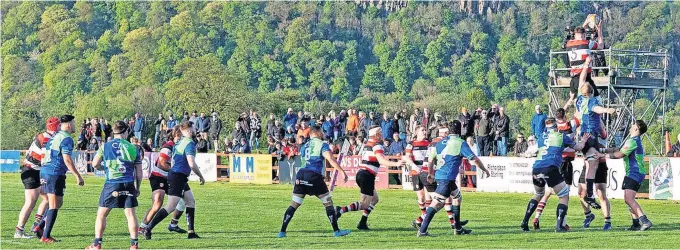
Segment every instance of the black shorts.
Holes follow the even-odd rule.
[[[572,185],[573,181],[573,167],[572,163],[569,159],[565,159],[567,160],[564,160],[560,169],[562,175],[564,180],[567,185]]]
[[[39,188],[41,187],[40,180],[40,171],[29,167],[23,166],[21,168],[21,179],[24,186],[24,189],[34,189]]]
[[[49,175],[45,174],[40,176],[40,181],[42,188],[42,192],[46,194],[53,194],[57,196],[64,196],[64,193],[66,185],[66,175]]]
[[[574,93],[578,96],[580,90],[578,88],[580,79],[580,73],[579,75],[573,76],[571,77],[570,86],[570,92]],[[593,96],[599,96],[599,92],[592,78],[591,77],[592,73],[589,73],[586,78],[586,82],[590,84],[593,89]]]
[[[549,166],[551,167],[534,169],[532,170],[533,182],[534,186],[543,187],[547,184],[548,186],[552,188],[561,183],[565,181],[564,180],[557,166]]]
[[[594,182],[595,183],[607,183],[608,172],[608,168],[605,162],[599,162],[598,167],[596,171]],[[585,184],[586,182],[585,178],[586,174],[586,169],[585,164],[579,178],[579,183],[581,184]]]
[[[427,179],[428,173],[426,172],[420,172],[420,173],[412,178],[413,180],[413,190],[415,191],[419,191],[425,188],[427,192],[435,192],[437,188],[437,182],[430,183]]]
[[[294,194],[307,195],[312,195],[316,196],[328,193],[329,191],[324,179],[324,176],[321,175],[312,171],[305,170],[301,170],[297,173],[293,192]]]
[[[454,191],[458,190],[458,188],[455,180],[441,180],[437,181],[438,185],[435,191],[435,193],[442,196],[447,198],[449,197],[453,197],[454,195]]]
[[[598,136],[599,138],[599,132],[597,133],[589,133],[591,134],[586,143],[585,144],[584,148],[582,150],[583,155],[586,155],[587,157],[587,152],[592,148],[598,149],[599,148],[599,144],[597,138]]]
[[[190,190],[190,188],[188,182],[188,176],[181,173],[171,172],[169,172],[167,182],[168,180],[168,190],[167,195],[172,196],[182,197],[183,199],[184,193],[185,192]]]
[[[157,190],[161,189],[166,193],[168,193],[168,182],[167,178],[160,177],[158,176],[152,175],[148,178],[151,188],[152,192]]]
[[[128,182],[126,183],[105,183],[102,191],[100,195],[99,203],[99,207],[114,208],[134,208],[138,206],[136,190],[134,182]]]
[[[356,177],[356,182],[360,189],[361,194],[372,196],[375,194],[375,180],[376,176],[366,170],[362,169],[357,172]]]
[[[625,176],[623,181],[622,188],[624,190],[632,190],[636,192],[638,192],[638,191],[641,186],[641,182],[637,182],[637,181],[627,176]]]

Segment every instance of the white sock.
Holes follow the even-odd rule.
[[[148,225],[144,223],[141,223],[140,227],[144,228],[148,227]]]

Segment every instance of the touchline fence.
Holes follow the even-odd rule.
[[[300,156],[290,157],[266,154],[243,154],[199,153],[196,157],[197,164],[207,182],[224,181],[248,184],[292,184],[300,165]],[[461,177],[457,181],[463,191],[474,192],[503,192],[530,193],[534,192],[531,176],[531,171],[534,159],[517,157],[479,157],[491,173],[490,177],[481,178],[481,171],[473,168],[461,171]],[[675,185],[673,180],[680,180],[680,158],[656,157],[645,158],[649,171],[638,198],[680,200],[680,185]],[[376,179],[376,189],[397,189],[412,190],[411,176],[401,167],[380,169]],[[607,163],[608,167],[608,194],[613,198],[623,198],[622,182],[625,175],[625,168],[621,159],[615,160],[608,159]],[[23,160],[24,151],[12,150],[0,151],[0,166],[3,173],[18,172]],[[76,168],[80,173],[104,177],[103,171],[94,171],[91,166],[91,161],[95,151],[74,151],[73,157]],[[338,181],[336,185],[344,187],[356,187],[355,176],[361,161],[359,156],[346,156],[341,163],[349,177],[349,182]],[[578,179],[583,169],[583,159],[578,158],[574,161],[572,195],[577,195]],[[145,152],[143,162],[143,172],[146,179],[150,173],[151,167],[158,157],[158,152]],[[333,168],[326,168],[326,179],[329,183]],[[400,156],[387,156],[391,160],[397,161]],[[193,173],[189,180],[198,181]]]

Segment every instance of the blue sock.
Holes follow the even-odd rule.
[[[94,238],[93,245],[96,246],[100,246],[102,244],[103,238]]]
[[[138,239],[130,239],[130,246],[138,246]]]
[[[188,226],[187,230],[192,231],[194,230],[195,209],[196,208],[190,207],[186,207],[186,216],[188,224]]]
[[[426,211],[426,214],[425,219],[424,219],[420,229],[420,232],[423,233],[427,232],[427,230],[432,219],[436,213],[437,212],[434,208],[430,207],[428,207]]]
[[[46,221],[45,229],[43,234],[43,238],[50,238],[51,236],[51,230],[52,230],[58,214],[58,209],[49,209],[46,214],[45,223]]]

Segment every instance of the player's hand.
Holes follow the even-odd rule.
[[[607,110],[606,108],[606,113],[611,114],[615,113],[616,111],[616,109],[612,108],[608,108]]]
[[[205,179],[203,177],[199,177],[200,185],[204,185],[205,183]]]
[[[83,180],[82,176],[78,175],[76,175],[76,179],[78,187],[79,186],[84,186],[84,178]]]
[[[398,165],[396,166],[404,166],[408,163],[407,162],[403,160],[399,160],[397,163]]]
[[[141,193],[139,189],[136,189],[134,196],[137,197],[139,197]]]
[[[581,141],[587,141],[591,136],[591,134],[589,133],[585,133],[585,134],[581,136]]]
[[[430,174],[428,174],[427,178],[428,182],[433,183],[434,181],[434,176]]]
[[[489,173],[488,169],[484,169],[483,172],[485,175],[486,173],[486,178],[489,178],[490,176],[490,171]]]

